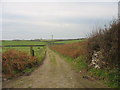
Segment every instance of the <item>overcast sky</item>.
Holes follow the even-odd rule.
[[[14,0],[10,0],[11,2],[6,1],[8,0],[2,0],[2,12],[0,12],[2,16],[3,17],[0,16],[0,20],[2,20],[2,39],[36,39],[38,38],[51,39],[51,35],[54,35],[54,38],[58,39],[77,38],[86,37],[86,35],[90,33],[94,28],[99,27],[103,27],[104,25],[109,23],[112,19],[117,18],[118,12],[118,6],[117,2],[113,2],[116,0],[111,0],[111,2],[107,2],[109,0],[107,0],[104,2],[96,2],[93,0],[95,2],[76,2],[79,1],[73,2],[70,0],[71,2],[41,2],[37,2],[30,0],[31,2],[22,2],[14,2]],[[46,1],[48,0],[44,0]],[[58,1],[60,0],[56,0]]]

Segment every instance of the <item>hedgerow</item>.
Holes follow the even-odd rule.
[[[38,62],[38,61],[36,57],[30,56],[26,53],[21,51],[19,51],[12,49],[14,50],[10,50],[3,52],[2,57],[2,69],[3,77],[7,78],[8,77],[12,77],[16,75],[18,73],[22,72],[27,68],[31,68],[39,63]]]

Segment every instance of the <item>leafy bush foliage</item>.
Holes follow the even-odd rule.
[[[104,57],[103,59],[105,59],[103,60],[109,64],[106,66],[111,67],[117,67],[118,65],[118,42],[120,39],[119,37],[118,39],[118,34],[120,34],[119,32],[120,28],[120,21],[119,23],[116,19],[116,21],[113,21],[112,24],[111,23],[109,27],[106,27],[103,29],[96,30],[98,31],[96,33],[92,33],[92,36],[91,34],[88,40],[87,51],[87,59],[89,64],[90,62],[90,61],[95,50],[96,51],[102,51],[102,53]]]
[[[109,27],[106,27],[103,29],[96,30],[99,32],[92,33],[88,39],[87,52],[87,62],[90,63],[91,63],[93,53],[95,52],[93,51],[101,51],[103,57],[101,61],[107,62],[106,63],[106,64],[102,69],[96,70],[97,69],[92,69],[92,73],[93,75],[97,75],[99,77],[103,77],[108,80],[107,81],[108,86],[113,87],[115,88],[119,86],[118,83],[119,83],[118,79],[119,81],[119,69],[118,71],[119,67],[120,61],[118,61],[118,57],[119,51],[118,44],[120,41],[120,37],[118,36],[120,33],[120,22],[117,20],[112,22]]]
[[[36,57],[28,56],[28,54],[24,52],[15,50],[9,50],[5,52],[2,54],[2,68],[3,76],[8,77],[14,76],[16,74],[20,72],[23,72],[26,68],[30,68],[36,65],[37,65],[38,60],[37,59]]]

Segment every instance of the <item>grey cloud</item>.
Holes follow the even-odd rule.
[[[34,6],[30,5],[24,9],[24,8],[20,7],[20,5],[16,6],[7,6],[7,8],[4,8],[5,12],[3,12],[3,39],[26,39],[43,38],[50,39],[52,34],[54,35],[54,38],[73,38],[86,37],[86,34],[91,32],[92,28],[97,25],[104,26],[104,24],[109,23],[110,19],[111,20],[113,19],[111,17],[115,15],[115,17],[117,16],[117,12],[116,7],[117,9],[117,3],[93,3],[95,4],[87,3],[78,3],[80,4],[72,3],[68,3],[70,4],[64,3],[66,4],[62,3],[54,6],[51,6],[55,4],[53,3],[47,3],[47,6],[44,2],[44,5],[40,6]],[[93,9],[96,7],[97,8],[98,7],[99,11],[93,11],[97,9]],[[85,10],[86,11],[88,10],[89,12],[85,12],[83,13],[81,12]],[[26,5],[28,4],[24,4],[24,7]],[[95,5],[96,6],[91,6],[91,5]],[[90,8],[91,10],[89,10],[89,6]],[[90,13],[90,11],[92,11],[92,13]],[[104,6],[103,7],[99,7],[102,6]],[[113,12],[114,10],[114,14]]]

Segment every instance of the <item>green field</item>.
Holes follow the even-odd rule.
[[[29,41],[23,40],[19,41],[15,41],[5,40],[7,41],[2,41],[2,45],[45,45],[52,41],[52,42],[57,43],[69,43],[78,42],[82,40],[65,40],[61,41],[55,40],[51,41],[53,40],[38,41]]]
[[[4,41],[3,40],[2,45],[43,45],[47,44],[47,42],[37,41],[23,41],[25,40],[21,41],[10,41],[6,40],[8,41]]]
[[[51,40],[37,41],[30,41],[26,40],[14,41],[6,40],[1,42],[2,46],[7,45],[46,45],[50,42],[52,41]],[[30,47],[5,47],[1,48],[0,46],[0,52],[2,52],[6,51],[10,49],[15,49],[20,51],[24,51],[28,53],[30,53]],[[80,40],[65,40],[61,41],[57,40],[54,40],[51,42],[56,43],[72,43],[82,41]],[[33,47],[33,48],[35,51],[39,49],[39,48],[43,48],[41,47]]]
[[[3,47],[1,51],[4,52],[11,49],[15,49],[21,51],[23,51],[29,54],[30,54],[30,47]],[[44,47],[33,47],[33,50],[36,51],[37,51],[43,48]]]
[[[68,43],[72,43],[81,41],[83,40],[65,40],[63,41],[56,41],[53,43],[64,43],[64,44]]]
[[[45,45],[47,43],[45,42],[31,41],[3,41],[2,44],[3,46],[6,45]],[[24,51],[28,53],[29,55],[30,53],[30,47],[3,47],[4,48],[0,48],[0,52],[2,52],[6,51],[10,49],[15,49],[20,51]],[[35,51],[39,48],[42,48],[40,47],[33,47],[33,48]]]

